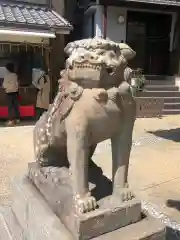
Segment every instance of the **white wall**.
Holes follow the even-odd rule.
[[[112,40],[116,42],[120,42],[122,41],[126,42],[126,25],[127,15],[127,11],[125,8],[119,7],[108,7],[107,18],[107,37]],[[124,23],[120,24],[118,22],[118,17],[120,16],[124,16],[125,20]]]

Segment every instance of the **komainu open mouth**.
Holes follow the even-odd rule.
[[[88,63],[87,62],[85,63],[79,63],[75,62],[73,65],[73,68],[84,69],[89,69],[93,70],[91,69],[98,70],[100,71],[102,68],[102,66],[101,65]]]

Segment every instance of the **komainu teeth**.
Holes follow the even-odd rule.
[[[101,68],[101,66],[97,65],[90,64],[86,63],[87,64],[80,63],[76,63],[78,62],[74,63],[74,68],[79,68],[77,69],[81,68],[92,69],[96,70],[100,70]]]

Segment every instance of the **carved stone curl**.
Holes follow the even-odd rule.
[[[78,213],[84,213],[93,210],[97,207],[96,200],[90,193],[88,183],[88,171],[90,158],[93,154],[97,144],[107,139],[111,139],[112,147],[113,183],[113,194],[117,194],[122,202],[133,199],[133,195],[128,186],[127,176],[128,176],[129,159],[132,142],[132,135],[136,112],[135,102],[132,96],[131,87],[127,80],[130,79],[130,71],[125,71],[127,68],[127,58],[135,57],[135,52],[125,45],[127,51],[122,51],[122,46],[112,41],[100,39],[86,39],[68,44],[64,51],[70,56],[66,62],[66,68],[62,73],[62,78],[59,84],[59,89],[53,103],[48,110],[37,123],[34,130],[34,146],[36,159],[41,167],[52,165],[56,163],[63,165],[67,161],[71,167],[69,169],[71,176],[75,208]]]

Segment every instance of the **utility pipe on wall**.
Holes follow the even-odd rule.
[[[103,17],[103,38],[106,39],[107,37],[107,6],[104,6]]]

